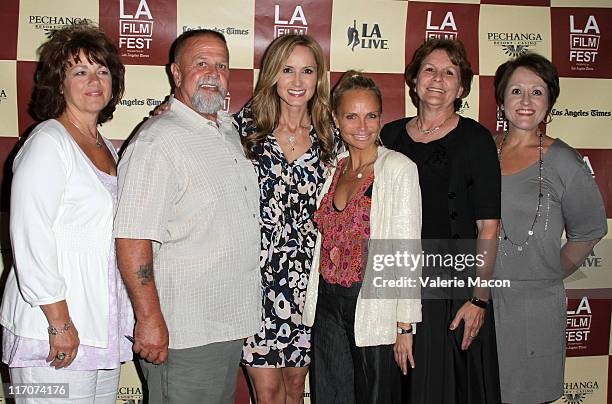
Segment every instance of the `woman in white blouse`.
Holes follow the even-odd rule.
[[[0,321],[3,327],[3,361],[9,365],[12,383],[69,383],[66,394],[72,403],[115,403],[121,362],[132,359],[131,344],[123,335],[132,335],[133,321],[130,303],[116,267],[112,231],[113,210],[116,197],[116,153],[111,143],[100,135],[96,127],[110,119],[123,93],[124,70],[117,49],[103,33],[87,25],[76,25],[56,32],[40,49],[40,61],[32,109],[43,122],[35,128],[15,158],[11,194],[10,227],[14,264],[10,271],[1,308]],[[53,402],[37,398],[36,403]]]

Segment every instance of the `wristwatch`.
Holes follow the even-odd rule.
[[[480,308],[485,309],[487,308],[488,302],[489,301],[484,300],[474,297],[472,297],[469,301],[474,305]]]
[[[397,332],[399,335],[408,334],[412,334],[412,327],[408,329],[404,329],[404,328],[398,326],[397,328]]]

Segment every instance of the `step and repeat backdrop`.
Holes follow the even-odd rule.
[[[497,66],[511,57],[533,51],[552,59],[561,74],[561,94],[546,132],[579,149],[604,195],[608,217],[612,217],[612,14],[612,0],[457,0],[452,2],[367,0],[1,0],[0,5],[0,161],[3,165],[0,201],[3,261],[6,268],[11,262],[10,244],[6,230],[11,159],[19,140],[35,122],[28,112],[39,45],[46,40],[52,30],[85,20],[98,24],[119,48],[126,67],[126,92],[113,120],[102,126],[101,132],[119,146],[168,94],[170,89],[167,67],[170,46],[178,34],[193,29],[206,28],[217,30],[226,36],[231,56],[231,80],[224,106],[235,113],[251,96],[264,50],[273,38],[288,32],[307,33],[317,39],[325,52],[331,82],[335,83],[346,69],[358,69],[370,74],[381,87],[384,97],[384,121],[415,114],[402,74],[414,51],[425,39],[436,37],[461,39],[465,44],[475,75],[470,94],[464,101],[459,113],[480,121],[494,133],[502,131],[504,123],[493,98],[493,76]],[[597,246],[579,272],[568,281],[567,356],[565,394],[559,403],[605,403],[612,394],[612,335],[610,331],[612,288],[612,250],[607,240]],[[117,400],[120,404],[142,402],[142,388],[133,364],[125,364]],[[236,403],[249,403],[247,385],[241,375]]]

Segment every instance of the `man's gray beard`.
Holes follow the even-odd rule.
[[[199,113],[208,114],[212,115],[223,109],[224,105],[225,95],[227,92],[222,86],[218,86],[219,91],[216,95],[212,96],[207,96],[203,94],[198,89],[192,97],[191,101],[192,105]]]

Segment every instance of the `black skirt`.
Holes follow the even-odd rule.
[[[402,378],[402,389],[405,403],[414,404],[496,404],[501,403],[493,307],[490,301],[488,305],[484,324],[467,351],[461,350],[464,328],[463,320],[457,330],[451,331],[449,327],[457,312],[467,300],[435,299],[423,299],[422,304],[422,314],[423,322],[418,324],[414,342],[415,369],[410,370],[408,376]]]

